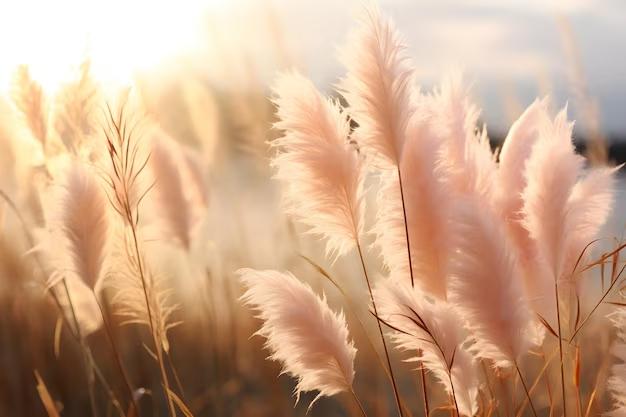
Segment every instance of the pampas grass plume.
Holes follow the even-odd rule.
[[[349,339],[349,334],[343,313],[334,313],[327,304],[325,297],[321,298],[314,294],[310,287],[296,279],[293,275],[270,270],[260,271],[249,269],[242,269],[237,271],[247,289],[242,298],[245,304],[257,311],[263,325],[257,333],[267,339],[266,346],[271,353],[270,359],[281,362],[284,372],[297,379],[296,393],[298,399],[301,392],[318,390],[319,394],[311,405],[322,396],[331,396],[351,389],[354,378],[354,361],[357,350]]]
[[[541,341],[543,335],[530,310],[523,287],[515,251],[507,237],[502,223],[494,220],[494,216],[471,198],[459,202],[455,208],[454,221],[456,233],[452,243],[454,250],[450,263],[450,299],[459,309],[474,342],[472,349],[480,358],[492,360],[497,367],[507,367],[515,365],[521,356]]]
[[[415,353],[408,362],[419,362],[436,377],[437,381],[443,385],[447,393],[451,395],[454,393],[460,413],[465,416],[474,416],[478,410],[477,396],[478,392],[477,377],[474,360],[470,354],[462,345],[464,337],[463,323],[453,305],[442,301],[430,299],[418,286],[413,287],[404,279],[388,279],[378,284],[375,293],[380,317],[394,329],[393,340],[399,349]]]
[[[377,8],[371,7],[363,14],[360,28],[351,34],[348,46],[344,49],[342,60],[347,69],[347,76],[340,82],[340,91],[349,104],[349,114],[359,124],[354,135],[360,147],[374,165],[380,168],[392,168],[398,165],[406,138],[406,130],[414,112],[416,89],[414,85],[414,71],[406,52],[406,48],[391,21],[381,16]]]
[[[327,238],[327,252],[340,257],[354,247],[362,230],[362,220],[364,208],[363,191],[363,170],[357,152],[349,142],[349,121],[336,102],[323,97],[309,80],[295,73],[289,73],[281,77],[275,86],[278,121],[274,126],[284,132],[283,136],[275,140],[272,145],[279,150],[271,162],[276,171],[275,177],[285,184],[283,201],[288,213],[310,228],[309,232]]]

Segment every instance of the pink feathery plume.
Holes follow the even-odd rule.
[[[380,282],[375,291],[380,319],[394,330],[392,338],[398,348],[404,351],[413,352],[414,356],[406,361],[418,362],[434,375],[450,395],[454,395],[455,401],[462,415],[471,417],[476,414],[478,408],[477,401],[478,388],[475,364],[471,355],[462,345],[464,338],[463,321],[451,304],[442,301],[431,299],[417,287],[412,287],[405,279],[391,279]]]
[[[523,193],[522,223],[535,244],[535,261],[546,273],[535,274],[535,286],[538,297],[543,292],[543,309],[546,313],[544,317],[553,322],[556,317],[556,306],[553,293],[554,280],[574,282],[574,270],[587,245],[591,243],[606,220],[613,204],[614,192],[614,175],[617,169],[609,168],[592,169],[582,179],[584,158],[576,153],[572,140],[573,123],[567,121],[566,108],[552,121],[546,118],[540,120],[539,137],[534,145],[525,169],[526,187]]]
[[[296,394],[299,400],[300,393],[317,390],[319,393],[308,409],[322,396],[331,396],[351,389],[354,378],[354,361],[357,350],[349,339],[349,334],[343,313],[335,313],[329,307],[324,296],[320,298],[305,284],[296,279],[292,274],[269,270],[257,271],[250,269],[240,269],[238,273],[247,289],[242,298],[245,304],[257,311],[263,325],[256,334],[266,337],[266,348],[271,352],[270,359],[280,362],[284,372],[297,379]]]
[[[60,303],[67,312],[68,317],[75,316],[81,335],[86,336],[100,328],[102,324],[102,317],[94,293],[98,291],[104,275],[104,264],[109,252],[110,234],[111,230],[107,198],[98,180],[90,170],[79,162],[73,162],[62,171],[58,188],[48,196],[45,213],[47,226],[38,249],[42,252],[46,268],[49,272],[48,287],[56,286],[56,293]],[[75,321],[69,320],[73,326]]]
[[[275,87],[278,121],[274,126],[283,131],[284,135],[272,143],[279,150],[271,162],[276,171],[275,177],[285,184],[283,201],[288,213],[310,228],[310,233],[320,235],[327,239],[327,252],[337,256],[343,255],[354,247],[362,230],[362,220],[364,207],[363,192],[364,171],[356,150],[349,142],[350,123],[337,103],[322,96],[310,81],[294,72],[281,77]]]
[[[543,126],[549,122],[547,110],[547,99],[534,101],[513,124],[503,144],[499,157],[496,199],[496,209],[505,221],[508,233],[517,250],[520,265],[523,270],[524,280],[529,299],[537,312],[541,315],[552,316],[552,312],[548,312],[544,309],[546,297],[553,292],[553,282],[549,276],[549,271],[537,252],[536,244],[525,227],[523,209],[524,205],[523,194],[527,185],[526,166],[531,155],[533,147],[538,140]]]
[[[615,406],[612,410],[604,415],[615,417],[626,417],[626,313],[623,309],[619,309],[609,315],[610,318],[617,330],[617,338],[612,349],[612,354],[620,361],[612,365],[611,370],[611,375],[607,382],[607,387]]]
[[[110,219],[108,211],[108,201],[101,184],[97,180],[93,173],[79,163],[72,163],[65,173],[60,190],[60,194],[52,204],[57,204],[48,219],[49,225],[52,229],[51,234],[53,248],[49,249],[65,258],[58,260],[62,263],[58,265],[58,271],[70,271],[92,289],[96,288],[102,276],[104,260],[107,254],[110,237]],[[66,251],[58,251],[59,244],[65,247]],[[54,276],[63,276],[60,272]]]
[[[372,164],[380,168],[396,168],[399,162],[406,137],[406,130],[414,111],[414,71],[406,53],[406,47],[402,42],[391,21],[382,17],[377,9],[369,8],[363,15],[361,27],[351,35],[348,46],[344,51],[342,60],[347,69],[347,75],[340,84],[340,91],[347,101],[351,118],[359,124],[354,133],[359,145]]]
[[[573,124],[567,121],[566,110],[562,110],[557,116],[553,122],[547,122],[542,126],[540,136],[532,151],[527,163],[525,173],[527,185],[523,193],[523,206],[524,226],[536,243],[538,251],[549,267],[551,280],[560,279],[564,271],[567,224],[566,218],[569,197],[577,181],[584,162],[583,158],[575,153],[572,141],[572,132]]]
[[[565,274],[573,274],[576,266],[584,266],[584,259],[588,258],[585,249],[597,236],[612,210],[615,201],[615,174],[622,166],[615,168],[595,168],[589,171],[586,176],[576,183],[567,201],[566,224],[565,228],[567,232],[565,254]],[[578,262],[583,254],[583,262]]]
[[[448,215],[451,204],[451,197],[445,179],[447,171],[443,169],[441,161],[442,143],[431,131],[427,120],[415,120],[410,130],[400,164],[403,184],[407,226],[409,233],[413,272],[422,289],[431,295],[442,300],[446,300],[446,268],[450,230]],[[378,214],[374,231],[376,235],[376,242],[382,253],[384,262],[392,276],[409,276],[409,264],[407,256],[404,216],[397,174],[393,172],[382,173],[382,185],[378,194]]]
[[[452,243],[454,251],[450,261],[449,290],[450,300],[457,306],[474,342],[471,349],[479,357],[492,360],[497,367],[507,367],[515,365],[521,356],[527,352],[529,348],[539,343],[543,335],[531,311],[527,301],[514,248],[507,238],[503,224],[493,213],[486,209],[475,199],[463,199],[457,203],[453,217],[456,232]]]
[[[450,186],[456,193],[479,195],[486,203],[493,204],[495,183],[497,167],[485,129],[479,132],[477,125],[480,111],[469,99],[467,90],[464,86],[461,72],[456,72],[445,78],[441,86],[432,98],[433,118],[434,131],[445,144],[445,160],[450,178]]]

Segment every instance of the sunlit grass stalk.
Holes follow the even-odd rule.
[[[148,163],[149,154],[140,166],[135,166],[138,149],[137,142],[131,148],[131,143],[136,125],[127,131],[127,122],[124,118],[124,103],[119,111],[119,116],[116,120],[110,107],[107,107],[109,127],[104,129],[113,171],[112,177],[109,184],[112,188],[117,205],[110,200],[113,207],[123,218],[127,228],[130,229],[132,249],[136,260],[136,272],[140,279],[146,310],[148,325],[154,346],[163,388],[170,417],[176,416],[171,390],[163,356],[163,350],[161,330],[156,327],[155,314],[152,310],[151,299],[149,292],[153,290],[153,285],[148,284],[138,239],[139,205],[153,185],[149,186],[139,197],[132,195],[134,190],[135,182]],[[137,197],[137,200],[130,200]]]
[[[394,374],[386,341],[383,333],[381,324],[378,318],[379,316],[368,273],[366,268],[361,246],[357,239],[356,245],[360,261],[370,297],[376,320],[380,337],[383,345],[385,356],[390,375],[391,382],[398,413],[402,417],[403,417],[402,407],[400,403],[400,398],[395,377]]]
[[[133,245],[137,261],[139,275],[141,279],[142,287],[145,298],[147,312],[150,325],[150,331],[155,348],[156,355],[162,382],[168,406],[168,410],[170,417],[175,417],[176,413],[172,399],[170,385],[164,363],[161,340],[157,333],[157,331],[153,321],[153,313],[151,308],[145,276],[137,238],[136,227],[132,221],[132,216],[131,218],[130,226],[133,240]]]
[[[400,194],[403,213],[403,220],[405,232],[409,270],[410,274],[411,286],[415,287],[412,263],[412,258],[408,225],[408,221],[406,211],[404,194],[400,167],[398,166],[397,170]],[[421,372],[421,383],[425,417],[430,415],[427,381],[424,368],[420,366]]]

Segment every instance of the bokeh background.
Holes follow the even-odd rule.
[[[356,258],[329,264],[319,243],[306,236],[279,210],[280,189],[270,178],[268,142],[279,134],[271,128],[274,118],[270,87],[278,72],[297,68],[330,95],[344,71],[337,56],[365,2],[353,0],[183,0],[171,1],[25,0],[0,2],[0,187],[20,211],[30,201],[26,185],[38,176],[19,176],[40,164],[41,152],[34,137],[18,125],[12,100],[17,66],[26,64],[51,104],[67,84],[88,70],[103,94],[99,107],[120,88],[132,85],[147,111],[171,137],[198,156],[204,174],[208,203],[189,255],[193,269],[176,252],[164,251],[161,260],[182,305],[179,316],[185,322],[172,331],[172,369],[176,369],[186,400],[195,416],[303,416],[312,397],[306,396],[295,409],[291,395],[293,384],[286,376],[278,378],[279,366],[266,362],[261,339],[250,337],[259,324],[239,304],[240,287],[233,272],[242,267],[289,269],[340,306],[340,296],[302,255],[341,278],[361,304],[360,316],[368,317],[365,289],[359,284]],[[554,110],[568,104],[571,117],[576,120],[575,140],[596,161],[624,162],[626,155],[626,6],[621,0],[569,0],[547,1],[379,0],[379,7],[394,20],[409,47],[423,90],[431,90],[448,70],[463,69],[495,147],[505,136],[509,126],[535,98],[549,95]],[[37,368],[64,416],[84,416],[89,405],[80,364],[80,347],[59,327],[57,313],[37,282],[39,273],[26,255],[31,248],[6,200],[0,208],[3,231],[0,243],[0,416],[45,416],[32,373]],[[142,329],[114,326],[122,351],[143,408],[165,415],[153,362],[141,347]],[[362,334],[355,330],[358,349],[358,389],[366,393],[373,415],[387,416],[393,401],[379,368],[370,366],[374,352]],[[124,398],[104,334],[90,335],[90,345],[115,393]],[[321,399],[310,416],[358,415],[349,399]],[[621,178],[616,208],[604,234],[621,238],[625,223],[626,183]],[[416,373],[402,372],[402,390],[411,398],[418,397]],[[208,305],[197,302],[195,280],[205,282]],[[372,269],[381,265],[376,252],[366,254]],[[101,389],[98,400],[109,415],[107,394]],[[608,336],[594,341],[595,348],[608,349]],[[582,369],[594,380],[600,374],[590,367]],[[29,227],[36,228],[36,220],[26,219]]]

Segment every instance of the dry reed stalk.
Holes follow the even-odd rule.
[[[142,316],[145,309],[145,322],[149,327],[159,368],[161,379],[170,417],[175,417],[176,413],[163,356],[163,348],[167,349],[166,331],[168,327],[164,320],[168,313],[161,310],[161,304],[157,298],[158,294],[154,293],[154,278],[151,274],[147,276],[138,237],[139,215],[139,206],[154,184],[140,191],[140,176],[149,161],[149,155],[142,159],[139,146],[134,136],[136,132],[137,124],[130,126],[124,111],[129,97],[125,97],[117,117],[108,105],[107,126],[103,129],[106,137],[110,167],[108,181],[111,191],[109,198],[112,207],[123,219],[125,227],[130,230],[130,247],[127,253],[131,273],[136,273],[140,281],[144,305],[133,306],[140,309],[126,313]]]

